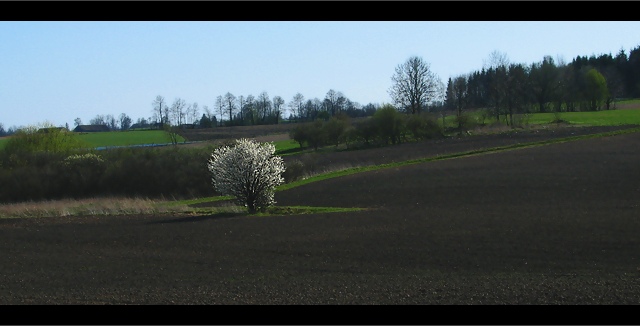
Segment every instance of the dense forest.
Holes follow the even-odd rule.
[[[438,109],[463,111],[463,110],[484,108],[489,109],[492,115],[499,119],[500,115],[511,116],[515,113],[544,112],[561,112],[590,111],[614,109],[616,100],[627,98],[640,98],[640,46],[630,51],[629,56],[621,49],[615,57],[609,54],[576,57],[570,63],[558,62],[548,55],[541,61],[529,65],[509,63],[505,55],[497,52],[493,53],[486,67],[479,71],[449,79],[447,83],[444,105]]]

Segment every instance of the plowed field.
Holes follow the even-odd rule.
[[[259,217],[253,216],[205,216],[197,217],[147,216],[0,219],[0,304],[387,304],[640,304],[640,132],[390,168],[326,180],[275,193],[278,206],[323,206],[368,208],[359,212]],[[381,149],[377,152],[343,152],[362,163],[380,163],[416,158],[414,145]],[[513,137],[504,136],[467,137],[441,149],[454,152],[513,143]],[[318,157],[323,164],[350,164],[347,158]]]

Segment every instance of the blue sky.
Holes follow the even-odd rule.
[[[73,127],[73,120],[79,117],[85,123],[98,114],[118,116],[124,112],[134,120],[152,116],[152,101],[160,94],[170,103],[177,98],[202,106],[213,108],[217,96],[230,92],[236,96],[258,95],[266,91],[270,98],[281,96],[287,103],[299,92],[307,99],[323,99],[330,89],[341,92],[352,101],[362,104],[391,102],[388,92],[395,67],[413,56],[422,57],[445,84],[448,78],[480,70],[493,51],[505,53],[510,62],[530,64],[541,61],[546,54],[569,62],[578,55],[617,54],[621,48],[627,53],[640,45],[640,21],[540,21],[343,21],[43,21],[0,21],[0,122],[6,127],[36,125],[45,122]]]

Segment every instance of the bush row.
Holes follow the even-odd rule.
[[[434,138],[443,136],[443,130],[436,117],[428,113],[407,115],[399,112],[391,105],[385,105],[372,116],[356,123],[351,123],[346,115],[337,115],[325,121],[319,120],[299,125],[290,131],[290,138],[299,143],[301,147],[308,147],[316,149],[323,146],[345,144],[348,148],[350,144],[381,145],[395,144],[408,141]]]
[[[213,148],[189,148],[172,147],[168,148],[136,148],[78,152],[72,154],[61,152],[25,152],[18,154],[10,154],[4,151],[0,152],[0,202],[10,202],[67,198],[84,198],[102,196],[118,196],[156,198],[188,198],[215,195],[207,167],[207,161],[211,154]]]

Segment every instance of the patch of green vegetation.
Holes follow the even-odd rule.
[[[92,147],[126,146],[134,145],[155,144],[164,144],[171,143],[171,139],[165,131],[161,130],[142,130],[138,131],[119,131],[105,132],[83,133],[79,135],[80,139],[87,143]],[[184,138],[178,135],[178,142],[185,142]]]
[[[9,138],[7,137],[4,137],[0,138],[0,150],[4,149]]]
[[[617,105],[626,107],[628,109],[614,110],[586,111],[582,112],[567,112],[531,113],[526,115],[526,123],[533,125],[541,125],[550,124],[559,119],[567,123],[579,126],[606,126],[627,125],[631,124],[636,125],[640,125],[640,99],[634,99],[617,102]],[[475,111],[466,113],[478,123],[484,121],[485,124],[492,124],[496,123],[495,116],[486,117],[483,121],[482,116],[483,110]],[[445,117],[445,126],[451,127],[456,125],[456,118],[454,114],[450,114]],[[502,115],[499,124],[506,124]]]
[[[624,106],[636,108],[640,109],[640,99],[628,99],[624,100],[618,101],[616,103],[616,106]]]
[[[272,143],[275,145],[276,150],[275,154],[281,156],[296,154],[306,150],[306,149],[300,147],[298,143],[291,139],[286,140],[276,141]]]
[[[576,112],[565,112],[559,113],[560,118],[571,124],[586,126],[604,126],[625,125],[629,124],[640,125],[640,109],[630,109],[626,110],[608,110],[598,111]],[[556,113],[536,113],[530,115],[529,124],[547,124],[552,122],[556,117]]]

